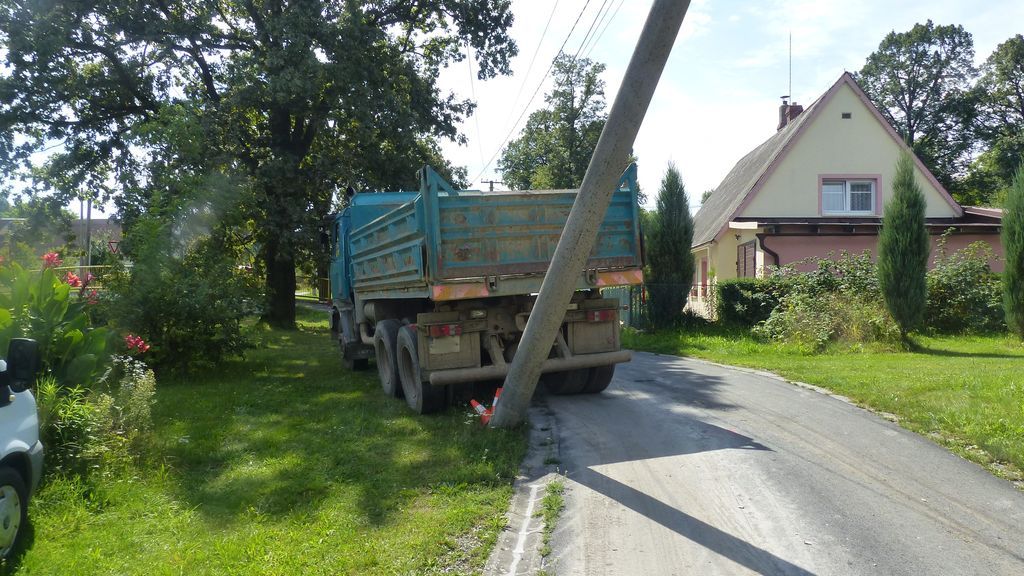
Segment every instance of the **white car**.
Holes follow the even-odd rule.
[[[0,560],[6,559],[18,549],[19,539],[26,524],[28,502],[39,483],[43,465],[43,447],[39,438],[39,425],[35,400],[30,389],[33,384],[38,357],[35,341],[14,338],[9,348],[7,361],[0,360]]]

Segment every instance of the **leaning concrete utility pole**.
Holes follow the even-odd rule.
[[[655,0],[647,19],[583,180],[579,193],[571,211],[505,381],[502,396],[490,425],[494,427],[512,427],[522,422],[538,381],[542,364],[548,356],[579,278],[595,242],[597,233],[609,205],[612,193],[624,168],[636,136],[678,33],[689,4],[689,0]]]

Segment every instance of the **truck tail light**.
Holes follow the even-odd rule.
[[[587,322],[604,322],[613,321],[616,316],[616,310],[611,309],[607,310],[596,310],[588,311],[587,316]]]
[[[435,338],[449,336],[457,336],[462,334],[462,326],[458,324],[445,324],[441,325],[432,325],[429,330],[430,336]]]

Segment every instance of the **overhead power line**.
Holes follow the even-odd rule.
[[[475,105],[477,100],[475,94],[475,84],[473,67],[472,62],[472,50],[467,41],[465,44],[466,48],[471,90],[471,97]],[[483,153],[479,123],[479,115],[475,109],[473,115],[476,131],[476,137],[478,145],[478,150],[480,161],[483,162]]]
[[[588,58],[594,49],[596,47],[616,16],[620,8],[621,8],[625,0],[620,0],[611,15],[605,23],[604,26],[591,44],[589,48],[583,56],[584,59]]]
[[[587,0],[577,17],[572,27],[562,43],[556,55],[552,60],[533,93],[515,122],[494,153],[476,177],[471,182],[477,182],[487,170],[507,143],[529,109],[552,69],[557,55],[562,54],[567,43],[591,1]]]
[[[606,6],[608,6],[608,0],[603,0],[603,1],[592,21],[590,26],[587,31],[577,50],[573,56],[573,61],[575,62],[585,46],[589,41],[591,39],[597,25],[599,19],[605,11]]]
[[[520,85],[512,105],[511,104],[510,109],[515,109],[518,103],[531,71],[549,28],[558,5],[558,0],[554,2],[546,24],[528,65],[526,72],[523,76],[523,80]],[[483,160],[481,153],[481,161]]]

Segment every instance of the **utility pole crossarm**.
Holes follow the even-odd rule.
[[[542,363],[548,356],[581,272],[594,245],[600,224],[606,212],[615,186],[624,167],[689,5],[689,0],[655,0],[641,34],[585,175],[577,198],[570,213],[506,378],[501,400],[490,423],[494,427],[513,427],[522,422],[538,381]]]

